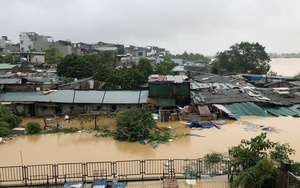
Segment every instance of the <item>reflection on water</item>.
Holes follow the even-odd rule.
[[[249,139],[258,135],[261,132],[246,131],[233,120],[227,120],[227,122],[220,130],[215,128],[199,130],[190,129],[185,127],[188,122],[165,122],[159,123],[159,126],[170,126],[178,133],[198,134],[202,137],[192,136],[186,136],[176,139],[172,142],[161,144],[155,149],[148,145],[143,145],[139,143],[132,143],[115,141],[113,138],[94,137],[94,133],[72,133],[66,134],[62,133],[32,136],[20,136],[5,144],[0,145],[0,166],[17,165],[21,165],[22,159],[24,165],[52,163],[73,162],[111,161],[138,159],[144,159],[165,158],[169,159],[184,158],[200,158],[212,151],[222,152],[227,152],[229,147],[238,145],[242,139]],[[278,141],[282,143],[289,143],[292,148],[296,150],[296,154],[290,157],[294,160],[300,161],[300,147],[299,145],[300,139],[297,135],[300,129],[300,118],[286,117],[243,117],[242,120],[262,125],[273,126],[281,130],[279,133],[269,133],[268,138],[272,141]]]

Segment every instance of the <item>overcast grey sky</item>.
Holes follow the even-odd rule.
[[[300,53],[300,10],[300,0],[294,0],[0,0],[0,36],[7,36],[15,43],[19,42],[19,32],[36,32],[41,35],[47,35],[52,36],[54,40],[68,40],[76,42],[96,43],[100,41],[125,45],[146,46],[150,45],[165,48],[173,54],[183,53],[184,51],[206,55],[214,55],[218,52],[226,50],[232,45],[244,41],[257,42],[266,47],[266,52],[287,53]]]

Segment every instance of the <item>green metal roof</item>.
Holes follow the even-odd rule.
[[[269,116],[268,113],[263,110],[263,109],[256,105],[252,102],[245,102],[241,103],[233,103],[225,105],[219,105],[221,104],[215,105],[215,106],[223,111],[225,111],[231,118],[238,119],[242,116],[262,116],[267,117]]]
[[[0,69],[11,69],[17,66],[18,65],[8,64],[4,63],[0,63]]]
[[[264,107],[265,110],[272,114],[276,116],[293,116],[298,115],[299,117],[300,113],[300,110],[296,109],[296,108],[291,106],[287,107],[283,106],[275,106],[273,107]]]
[[[176,99],[165,99],[159,98],[158,100],[158,104],[157,102],[156,106],[175,106],[176,105],[175,100]]]

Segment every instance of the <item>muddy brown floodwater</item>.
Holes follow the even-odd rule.
[[[229,147],[238,145],[242,139],[249,139],[260,134],[261,130],[257,129],[245,130],[245,126],[238,122],[247,122],[247,124],[256,124],[275,127],[280,132],[268,132],[267,138],[274,142],[289,143],[292,148],[296,150],[296,154],[289,157],[293,160],[300,161],[300,139],[299,135],[300,129],[300,118],[288,117],[252,117],[242,117],[240,121],[226,120],[226,124],[222,125],[221,129],[214,128],[201,130],[186,128],[186,126],[189,122],[182,121],[164,122],[157,123],[160,126],[171,127],[178,133],[184,133],[200,135],[201,136],[185,136],[164,144],[159,144],[157,148],[153,149],[150,145],[143,145],[139,143],[120,142],[108,137],[96,137],[93,132],[70,133],[66,134],[62,133],[31,136],[19,136],[9,142],[0,145],[0,166],[7,166],[24,165],[59,163],[80,162],[117,161],[119,160],[146,159],[160,159],[201,158],[206,154],[213,151],[226,153]],[[108,125],[114,127],[115,123],[114,119],[103,118],[97,123],[99,126]],[[68,122],[64,121],[64,127],[82,127],[79,123],[74,120]],[[29,121],[37,121],[43,124],[43,119],[23,119],[22,125]],[[94,127],[94,122],[84,124],[85,129]]]

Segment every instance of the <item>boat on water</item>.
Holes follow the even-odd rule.
[[[82,188],[83,186],[83,181],[78,181],[74,182],[68,182],[64,183],[64,184],[63,188]]]

